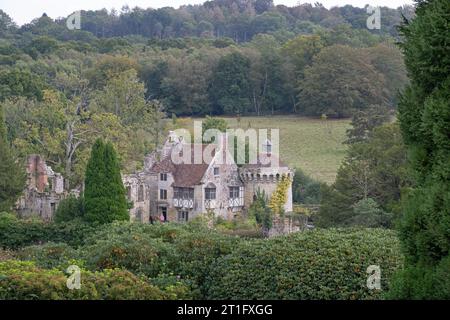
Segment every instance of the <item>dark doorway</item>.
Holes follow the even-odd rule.
[[[166,222],[167,220],[167,207],[160,207],[161,209],[161,214],[163,217],[163,221]]]

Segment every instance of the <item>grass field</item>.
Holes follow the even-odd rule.
[[[321,181],[332,183],[335,178],[337,170],[345,155],[346,147],[342,142],[345,140],[345,133],[350,124],[350,120],[325,120],[291,116],[274,116],[270,117],[242,117],[238,123],[237,118],[224,118],[228,123],[230,128],[239,128],[246,129],[250,126],[255,129],[264,128],[268,129],[277,128],[280,130],[280,154],[282,160],[292,167],[302,168],[309,175]],[[192,119],[184,119],[185,125],[189,125]]]

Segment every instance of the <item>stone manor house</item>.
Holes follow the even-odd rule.
[[[144,170],[131,174],[123,175],[123,182],[127,192],[128,199],[132,204],[130,211],[130,220],[148,223],[152,220],[177,221],[186,221],[202,213],[211,212],[226,219],[231,219],[241,212],[245,212],[253,201],[257,190],[263,190],[269,198],[276,189],[283,176],[293,179],[293,170],[277,159],[278,166],[274,167],[268,160],[273,157],[270,140],[265,142],[255,164],[248,164],[238,167],[228,149],[228,137],[226,133],[220,134],[218,144],[187,144],[171,130],[162,148],[144,157]],[[28,180],[26,189],[16,205],[16,209],[21,216],[37,215],[46,220],[51,220],[60,201],[70,194],[64,190],[64,179],[61,174],[54,172],[39,155],[33,155],[28,158],[27,167]],[[174,154],[182,156],[187,150],[193,158],[194,152],[200,150],[204,152],[211,149],[210,161],[189,161],[180,163],[172,161]],[[292,212],[292,186],[287,190],[287,200],[284,206],[285,212]],[[79,191],[73,189],[72,194],[79,195]]]
[[[210,212],[225,219],[232,219],[238,213],[243,212],[250,206],[258,189],[265,192],[269,198],[276,189],[280,180],[284,176],[293,179],[293,170],[277,159],[278,166],[274,168],[266,158],[276,156],[271,154],[270,141],[266,141],[262,152],[257,157],[258,161],[254,164],[248,164],[238,167],[229,151],[227,133],[222,133],[217,144],[205,144],[197,145],[197,150],[204,152],[207,147],[212,148],[211,160],[195,163],[192,158],[190,162],[177,164],[172,161],[173,152],[181,155],[189,149],[192,157],[196,148],[195,144],[185,144],[181,138],[171,131],[161,149],[150,154],[145,159],[143,171],[133,174],[122,176],[129,200],[133,203],[133,207],[130,211],[130,218],[135,221],[150,222],[150,217],[167,221],[186,221],[201,213]],[[284,206],[285,212],[292,212],[292,185],[287,192],[287,200]]]

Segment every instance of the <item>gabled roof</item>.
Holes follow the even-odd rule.
[[[161,160],[157,162],[150,168],[150,172],[155,173],[172,173],[174,180],[173,186],[178,187],[189,187],[200,184],[202,179],[206,172],[210,164],[203,162],[199,164],[194,164],[194,152],[195,144],[191,144],[191,163],[187,163],[177,164],[173,163],[170,155]],[[202,153],[209,144],[201,144]]]

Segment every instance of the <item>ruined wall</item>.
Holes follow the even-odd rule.
[[[133,206],[129,211],[130,213],[130,221],[149,222],[150,201],[149,190],[144,174],[131,174],[129,175],[124,175],[122,178],[127,195],[128,201],[132,202]]]
[[[26,170],[28,179],[27,180],[27,188],[31,189],[35,189],[39,192],[44,192],[48,184],[47,167],[45,162],[41,156],[37,155],[30,155],[27,160],[27,165]]]
[[[52,220],[61,200],[65,199],[67,195],[64,189],[64,179],[62,175],[53,171],[46,163],[42,157],[38,155],[32,155],[28,157],[26,166],[27,180],[27,184],[26,188],[16,204],[16,209],[19,215],[19,216],[26,217],[36,216],[48,221]]]
[[[287,234],[300,231],[301,229],[299,224],[296,220],[291,217],[275,217],[273,221],[273,223],[272,227],[269,231],[268,236],[270,237]]]

